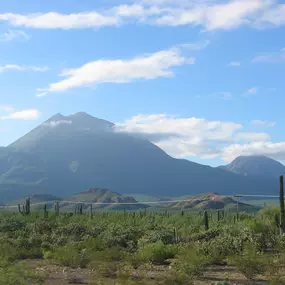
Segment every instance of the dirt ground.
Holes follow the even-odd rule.
[[[45,261],[41,261],[32,260],[27,262],[27,265],[45,276],[45,285],[63,285],[90,284],[95,283],[100,280],[96,276],[96,272],[89,269],[74,269],[48,263]],[[215,284],[218,281],[227,280],[230,284],[237,285],[244,285],[249,283],[243,275],[237,272],[234,267],[226,266],[213,266],[205,269],[204,276],[195,282],[195,284],[200,285],[204,284],[209,285]],[[151,270],[140,270],[140,272],[134,272],[133,275],[134,280],[138,276],[146,276],[147,280],[146,284],[158,284],[158,278],[156,277],[163,276],[169,270],[167,266],[159,266],[154,268]],[[251,284],[262,285],[268,283],[264,277],[261,276],[249,284]],[[115,285],[117,282],[113,279],[103,279],[104,285]],[[137,284],[136,280],[133,284]]]

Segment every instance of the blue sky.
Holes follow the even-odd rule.
[[[67,115],[80,111],[117,123],[118,131],[141,133],[173,156],[192,160],[205,164],[216,165],[228,162],[240,155],[263,154],[281,161],[285,160],[284,114],[285,30],[285,2],[270,0],[197,1],[193,0],[140,0],[136,1],[102,0],[70,0],[30,1],[10,0],[0,4],[0,146],[7,145],[58,112]]]

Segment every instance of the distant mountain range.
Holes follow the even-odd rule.
[[[187,211],[220,210],[229,210],[236,211],[237,207],[237,202],[232,198],[228,196],[222,196],[216,193],[203,194],[198,196],[181,198],[179,202],[167,203],[162,202],[158,204],[149,205],[137,202],[133,197],[124,196],[118,193],[105,189],[87,189],[89,190],[74,195],[63,200],[55,196],[42,194],[30,196],[30,198],[32,209],[43,209],[46,203],[47,208],[51,210],[53,209],[53,202],[58,200],[61,212],[74,212],[77,207],[82,205],[84,211],[90,211],[90,206],[92,203],[93,210],[133,210],[131,211],[142,210],[149,208],[151,212],[155,209],[157,211],[161,210],[178,211],[184,210]],[[256,211],[261,208],[248,204],[239,202],[239,211]],[[11,202],[10,205],[24,204],[26,200],[26,196],[19,199],[19,200]]]
[[[221,194],[245,193],[258,194],[278,194],[278,176],[281,172],[275,168],[271,170],[272,163],[262,166],[261,174],[251,175],[259,171],[248,171],[253,168],[259,169],[254,162],[250,163],[247,158],[242,168],[229,166],[215,168],[199,164],[186,160],[172,158],[154,144],[142,138],[125,133],[115,132],[113,123],[93,117],[82,112],[68,116],[57,114],[9,146],[0,148],[0,202],[18,199],[20,197],[35,194],[48,194],[61,197],[69,197],[74,194],[90,188],[105,188],[120,193],[142,194],[156,196],[178,196],[214,192]],[[258,160],[259,165],[266,158]],[[263,175],[268,172],[273,175]]]

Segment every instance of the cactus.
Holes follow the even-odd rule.
[[[274,222],[277,228],[281,227],[280,226],[280,218],[278,214],[276,213],[275,212],[274,218]]]
[[[30,198],[27,198],[25,204],[26,205],[22,205],[22,210],[21,208],[21,205],[19,204],[18,203],[18,208],[19,212],[23,215],[30,215]]]
[[[184,216],[184,211],[182,209],[181,213],[181,216]]]
[[[174,228],[173,233],[174,243],[177,243],[178,241],[178,237],[177,228]]]
[[[220,211],[218,209],[217,214],[218,223],[220,220]]]
[[[60,202],[56,201],[54,207],[55,212],[58,217],[59,214],[59,203]]]
[[[45,203],[44,208],[44,217],[47,218],[48,216],[47,206]]]
[[[90,217],[93,218],[93,205],[91,203],[90,208]]]
[[[208,229],[209,231],[209,220],[208,213],[206,210],[204,213],[204,224],[206,232]]]

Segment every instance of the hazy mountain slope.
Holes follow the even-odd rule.
[[[262,156],[239,156],[241,157],[237,157],[234,161],[227,165],[222,167],[224,169],[230,171],[234,173],[243,175],[248,176],[246,175],[263,176],[275,177],[277,178],[281,175],[285,175],[285,166],[279,162],[272,159],[268,157]]]
[[[26,192],[20,196],[26,195],[27,191],[31,193],[48,193],[58,196],[65,197],[89,188],[105,188],[121,193],[134,193],[161,196],[172,196],[191,195],[213,191],[223,194],[242,193],[278,193],[278,181],[260,178],[243,177],[222,169],[202,165],[185,160],[173,159],[158,147],[146,140],[126,134],[114,132],[112,128],[113,124],[109,122],[92,117],[84,113],[78,113],[71,116],[56,115],[8,147],[4,151],[4,158],[0,164],[1,171],[0,176],[0,201],[7,198],[7,193],[11,196],[19,197],[19,189]],[[17,156],[22,156],[26,159],[19,160]],[[25,184],[34,186],[26,189]],[[24,177],[29,175],[33,177]]]
[[[61,198],[48,194],[35,194],[30,196],[29,196],[31,204],[41,203],[48,202],[60,201],[61,199]],[[21,205],[25,204],[27,197],[21,197],[20,199],[12,201],[9,203],[8,204],[12,205],[16,205],[21,204]],[[45,205],[42,205],[42,209],[43,207]]]

